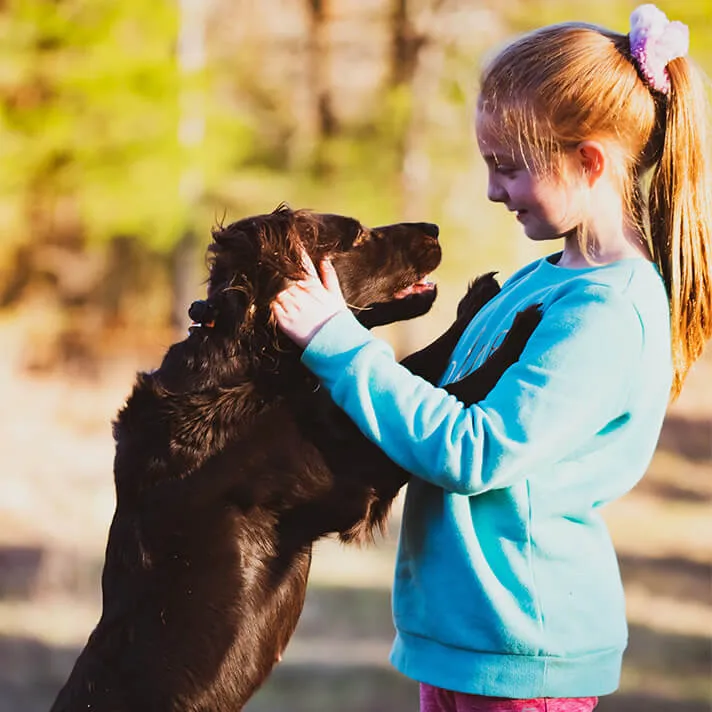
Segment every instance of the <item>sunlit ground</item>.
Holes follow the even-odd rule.
[[[0,430],[0,712],[39,712],[47,709],[98,617],[99,578],[107,528],[113,509],[111,420],[127,394],[137,367],[152,367],[159,355],[139,363],[119,360],[105,364],[97,381],[65,377],[21,375],[18,367],[24,346],[14,322],[0,323],[0,388],[3,395]],[[709,357],[695,368],[679,401],[670,410],[657,455],[646,478],[631,494],[608,508],[607,518],[619,553],[627,591],[631,637],[620,693],[600,702],[602,712],[707,712],[710,708],[712,611],[710,567],[712,560],[712,362]],[[346,548],[332,541],[322,542],[316,550],[308,599],[301,622],[281,665],[247,708],[252,712],[300,711],[308,712],[405,712],[417,709],[417,687],[389,667],[388,654],[392,633],[389,598],[397,523],[397,510],[388,539],[369,549]]]

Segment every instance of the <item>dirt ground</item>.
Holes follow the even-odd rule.
[[[0,418],[0,712],[39,712],[47,710],[99,615],[99,579],[106,534],[113,507],[111,420],[127,395],[136,369],[155,366],[159,354],[105,362],[91,379],[69,374],[29,375],[20,368],[25,356],[16,323],[0,321],[0,387],[4,403]],[[607,518],[619,553],[628,599],[630,640],[620,692],[600,702],[601,712],[709,712],[712,701],[711,689],[712,587],[712,359],[710,355],[693,370],[681,399],[670,408],[657,454],[644,481],[631,493],[607,509]],[[355,549],[326,540],[317,547],[306,607],[296,634],[281,665],[247,708],[251,712],[403,712],[417,710],[417,686],[391,669],[387,660],[392,631],[389,599],[398,515],[396,510],[390,536],[373,548]]]

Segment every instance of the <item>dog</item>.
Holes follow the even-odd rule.
[[[272,300],[291,280],[303,277],[302,247],[315,262],[331,257],[347,304],[367,328],[427,313],[436,298],[436,287],[427,277],[442,260],[436,224],[405,223],[370,229],[352,218],[281,207],[269,214],[247,218],[213,231],[207,297],[191,305],[193,324],[186,339],[169,347],[158,370],[138,374],[133,391],[114,422],[116,507],[109,532],[102,578],[103,605],[101,617],[50,712],[214,712],[240,709],[268,676],[291,637],[303,607],[313,542],[334,533],[345,542],[366,541],[385,523],[392,501],[409,477],[361,434],[300,363],[300,350],[278,330],[269,310]],[[479,308],[500,290],[492,273],[475,280],[459,305],[454,323],[437,341],[403,361],[412,370],[436,384],[461,333]],[[539,319],[537,309],[520,313],[505,340],[480,370],[446,389],[468,403],[482,399],[519,354]]]

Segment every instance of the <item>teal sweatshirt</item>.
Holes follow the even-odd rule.
[[[317,332],[302,358],[366,435],[414,476],[408,486],[396,565],[393,604],[396,637],[390,660],[402,673],[421,682],[465,693],[516,698],[597,696],[613,692],[618,686],[622,656],[627,640],[624,598],[615,552],[601,514],[602,506],[627,492],[644,474],[654,451],[669,397],[672,377],[669,306],[663,282],[654,265],[642,259],[628,259],[600,267],[569,269],[555,265],[558,255],[536,261],[514,275],[472,321],[454,351],[443,382],[457,380],[478,366],[501,340],[517,312],[534,303],[542,303],[543,317],[521,356],[484,400],[469,407],[398,365],[390,347],[361,327],[349,312],[338,313]]]

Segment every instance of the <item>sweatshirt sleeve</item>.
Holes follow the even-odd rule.
[[[303,354],[303,363],[316,374],[336,402],[352,418],[364,434],[405,470],[446,490],[469,495],[512,485],[533,470],[567,457],[617,417],[625,415],[626,381],[631,378],[642,350],[644,328],[631,300],[607,286],[592,284],[562,296],[546,308],[519,361],[508,369],[485,400],[467,407],[445,391],[410,373],[395,360],[391,347],[365,330],[348,311],[335,316],[319,330]]]

